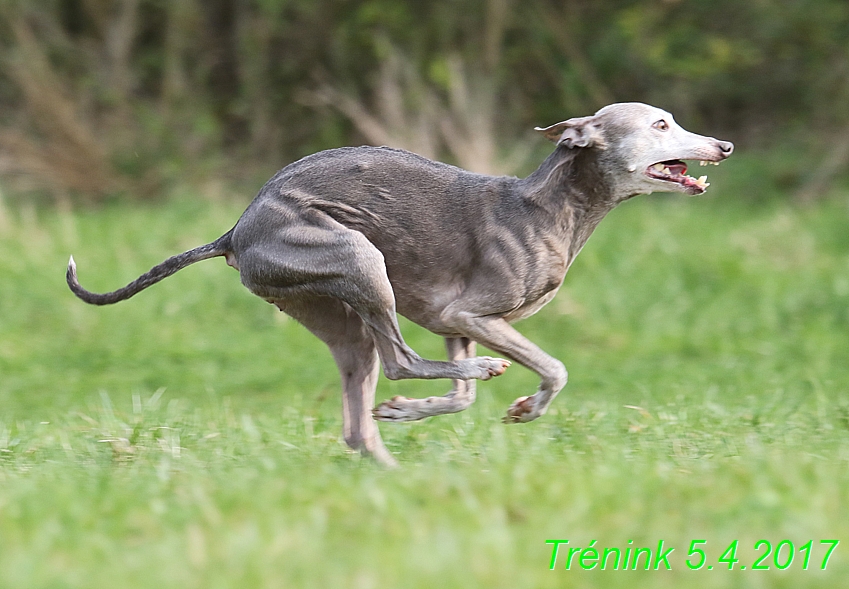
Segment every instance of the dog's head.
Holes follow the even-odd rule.
[[[733,148],[732,143],[688,132],[676,123],[671,114],[658,108],[639,103],[619,103],[604,107],[592,116],[575,118],[544,128],[537,128],[545,137],[566,149],[593,149],[599,152],[598,159],[603,171],[612,179],[618,194],[625,197],[657,191],[682,192],[693,195],[703,194],[708,186],[706,175],[696,178],[686,175],[687,165],[683,160],[698,160],[702,165],[717,164],[731,155]]]

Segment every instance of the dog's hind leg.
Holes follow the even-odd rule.
[[[371,415],[380,368],[378,357],[371,334],[361,319],[348,305],[330,297],[315,297],[309,300],[291,301],[274,301],[277,306],[298,321],[328,345],[340,373],[343,391],[343,431],[346,444],[353,449],[374,457],[378,462],[387,466],[396,466],[397,462],[383,444],[379,431]]]
[[[283,227],[268,239],[258,240],[238,255],[242,281],[252,292],[270,301],[306,300],[311,297],[332,297],[349,305],[360,317],[370,331],[386,376],[393,380],[411,378],[433,379],[446,378],[463,380],[474,379],[488,379],[503,373],[510,363],[499,358],[475,357],[446,362],[423,359],[404,342],[397,320],[394,292],[388,277],[383,255],[362,233],[348,229],[331,219],[319,217],[314,225]]]
[[[435,396],[424,399],[409,398],[398,396],[382,403],[373,410],[374,418],[381,421],[398,422],[414,421],[437,415],[455,413],[462,411],[469,407],[476,400],[476,381],[454,379],[452,390],[444,396],[439,397]],[[475,342],[463,337],[445,339],[449,360],[459,360],[474,357],[475,353]]]

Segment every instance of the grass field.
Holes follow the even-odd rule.
[[[64,267],[73,252],[82,284],[94,290],[115,289],[171,254],[210,241],[231,227],[249,197],[220,201],[184,195],[156,205],[122,204],[70,214],[10,205],[0,208],[0,586],[14,588],[180,587],[416,588],[839,587],[849,582],[849,197],[846,193],[809,209],[740,200],[743,185],[723,170],[712,175],[711,195],[697,200],[665,195],[636,199],[613,212],[591,239],[553,303],[517,327],[568,366],[571,381],[544,419],[506,427],[499,420],[514,397],[534,392],[536,377],[518,365],[479,387],[479,402],[464,413],[406,425],[380,425],[383,436],[403,467],[389,472],[347,451],[341,439],[341,403],[335,369],[326,348],[301,327],[247,292],[222,260],[201,262],[121,305],[95,309],[75,299],[64,285]],[[656,548],[663,539],[672,571],[582,570],[578,557],[566,571],[567,549],[588,546]],[[377,396],[442,394],[447,381],[383,381]],[[404,322],[407,340],[421,355],[443,358],[441,339]],[[685,564],[692,540],[703,540],[707,561],[699,571]],[[733,572],[719,558],[734,539],[740,541]],[[553,571],[549,539],[567,539]],[[824,571],[820,568],[831,539],[841,540]],[[766,549],[758,540],[771,542],[763,570],[751,570]],[[809,567],[804,571],[805,544],[811,539]]]

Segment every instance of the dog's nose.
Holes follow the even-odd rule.
[[[726,141],[718,141],[717,143],[722,155],[726,158],[732,154],[734,147],[733,143]]]

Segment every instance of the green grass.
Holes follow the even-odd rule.
[[[515,397],[533,392],[537,378],[520,366],[479,387],[479,402],[464,413],[403,425],[380,425],[383,436],[403,467],[389,472],[347,451],[342,441],[338,375],[324,346],[297,324],[247,292],[221,259],[197,264],[123,304],[105,308],[88,307],[68,293],[63,276],[69,253],[76,255],[81,283],[96,291],[116,288],[173,253],[210,241],[231,227],[246,203],[182,197],[155,206],[121,204],[71,215],[25,208],[0,210],[0,586],[17,588],[192,587],[414,588],[635,587],[838,587],[849,579],[849,212],[846,195],[810,209],[741,202],[732,177],[701,200],[664,195],[637,199],[615,210],[592,237],[553,304],[517,327],[568,366],[571,381],[545,417],[531,424],[504,426],[499,419]],[[548,570],[551,549],[544,540],[558,538],[578,547],[658,546],[674,547],[671,572],[572,570]],[[787,570],[753,571],[721,570],[717,558],[737,538],[740,564],[752,568],[757,540],[815,542],[809,570],[803,571],[800,552]],[[380,381],[378,397],[441,395],[448,382]],[[441,339],[404,322],[405,337],[424,356],[443,357]],[[693,539],[703,539],[712,570],[689,571],[684,560]],[[821,539],[842,539],[823,573]]]

